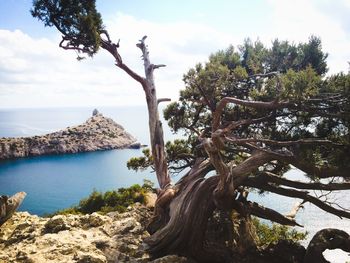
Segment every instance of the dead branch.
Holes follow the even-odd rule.
[[[323,210],[327,212],[335,215],[341,218],[345,217],[350,219],[350,212],[347,212],[343,210],[337,209],[329,205],[315,197],[310,195],[307,191],[301,191],[293,189],[289,189],[278,186],[278,187],[269,184],[257,183],[259,184],[254,183],[253,184],[251,180],[245,180],[244,185],[260,189],[266,191],[272,192],[281,195],[296,198],[302,199],[303,201],[312,203],[313,204]]]
[[[9,219],[10,219],[16,210],[21,204],[26,196],[26,192],[19,192],[14,195],[10,197],[4,196],[0,196],[0,227]]]
[[[295,218],[298,212],[301,208],[304,208],[303,203],[304,205],[305,201],[300,202],[299,200],[298,202],[296,202],[290,212],[285,215],[285,217],[292,219],[296,219]]]
[[[172,100],[169,98],[161,98],[157,100],[157,104],[164,102],[168,102]]]
[[[283,225],[295,226],[299,226],[302,227],[302,225],[298,224],[293,218],[289,218],[272,209],[259,205],[258,203],[248,201],[246,202],[234,202],[233,208],[239,212],[239,211],[244,210],[250,214],[254,215],[260,218],[266,219]]]
[[[249,177],[248,180],[254,181],[257,183],[261,182],[266,183],[273,183],[278,185],[282,185],[299,189],[321,190],[329,191],[340,190],[349,190],[350,188],[350,183],[331,183],[325,184],[317,182],[313,183],[309,183],[297,181],[295,181],[280,177],[270,172],[260,172],[254,177]]]
[[[262,139],[254,138],[245,138],[243,139],[231,136],[226,136],[225,139],[230,142],[238,144],[253,143],[262,143],[270,145],[279,146],[303,145],[308,144],[327,145],[331,144],[335,145],[339,145],[328,140],[312,139],[313,138],[308,139],[304,139],[293,141],[277,141],[269,139],[265,139],[261,138]]]

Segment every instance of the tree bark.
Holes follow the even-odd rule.
[[[167,191],[167,188],[171,188],[171,179],[168,171],[162,124],[159,118],[158,104],[163,101],[167,101],[170,99],[157,99],[156,90],[153,71],[159,67],[163,67],[166,65],[157,65],[151,64],[148,49],[145,43],[146,35],[141,39],[137,45],[142,51],[142,58],[144,62],[144,67],[145,77],[141,76],[128,67],[123,61],[118,51],[119,44],[114,44],[110,39],[108,34],[105,30],[103,33],[107,39],[101,39],[101,47],[109,52],[116,60],[116,66],[120,68],[128,74],[132,78],[140,83],[145,93],[149,118],[149,126],[151,147],[154,166],[158,182],[160,187],[163,191]]]
[[[144,68],[146,80],[143,86],[145,92],[148,109],[149,119],[149,124],[151,147],[155,170],[159,184],[161,189],[164,189],[170,186],[171,182],[168,170],[167,163],[164,140],[163,129],[162,124],[159,118],[158,105],[159,102],[165,99],[159,100],[157,99],[156,90],[154,79],[154,69],[158,68],[165,65],[157,65],[151,64],[149,57],[149,52],[146,45],[144,41],[147,37],[143,37],[137,45],[141,50],[144,63]]]
[[[205,236],[208,220],[215,208],[213,197],[213,192],[218,182],[218,177],[214,176],[207,179],[199,178],[190,181],[187,185],[183,187],[176,197],[172,200],[169,209],[169,222],[161,229],[145,240],[148,246],[147,250],[155,257],[159,257],[170,254],[177,254],[195,258],[198,262],[230,262],[231,257],[229,252],[225,248],[206,243]]]
[[[20,205],[24,199],[27,193],[23,192],[19,192],[14,195],[10,197],[4,196],[0,196],[0,227],[9,219],[10,219],[16,210]]]

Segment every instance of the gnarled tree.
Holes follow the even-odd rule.
[[[350,218],[350,212],[310,193],[310,190],[329,191],[350,189],[349,174],[349,111],[350,76],[342,74],[325,78],[327,55],[322,52],[320,39],[311,36],[309,43],[296,45],[276,40],[269,50],[259,42],[245,41],[238,51],[231,47],[210,56],[209,63],[197,65],[184,76],[185,88],[180,94],[180,100],[169,105],[165,111],[165,117],[175,132],[181,130],[187,135],[187,139],[165,144],[157,105],[165,99],[157,99],[153,74],[155,69],[164,66],[151,63],[144,36],[136,46],[141,50],[145,73],[142,77],[124,63],[118,49],[119,41],[114,43],[103,25],[100,14],[95,10],[95,1],[63,0],[35,0],[32,12],[33,16],[44,22],[46,26],[55,26],[62,34],[61,47],[92,56],[101,48],[110,53],[115,60],[115,65],[139,83],[145,93],[148,108],[151,151],[145,151],[145,157],[131,159],[128,165],[135,169],[151,166],[155,171],[160,187],[154,215],[148,227],[151,236],[145,241],[149,252],[156,257],[174,253],[192,257],[202,262],[229,262],[236,253],[241,253],[254,246],[254,230],[249,222],[252,215],[286,225],[296,226],[295,214],[300,206],[296,207],[294,213],[284,215],[274,210],[248,200],[248,191],[254,189],[299,199],[302,203],[309,202],[323,210],[342,218]],[[215,211],[230,221],[237,220],[241,222],[238,229],[231,225],[231,230],[237,233],[228,236],[229,242],[219,244],[208,229]],[[283,177],[291,165],[303,171],[309,180],[303,182]],[[185,174],[174,185],[171,180],[170,172]]]

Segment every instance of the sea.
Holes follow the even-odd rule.
[[[152,181],[157,186],[155,174],[150,170],[136,172],[127,169],[126,163],[130,158],[142,155],[142,149],[124,149],[72,154],[40,156],[0,161],[0,195],[11,195],[20,191],[25,191],[27,195],[19,210],[42,216],[49,213],[78,204],[81,199],[87,197],[93,190],[104,191],[130,186],[134,184],[142,184],[144,179]],[[73,108],[46,108],[24,109],[0,109],[0,137],[17,137],[41,135],[56,131],[67,127],[81,124],[90,117],[95,107]],[[120,124],[142,144],[149,145],[148,118],[146,106],[134,106],[132,107],[96,107],[104,116],[109,117]],[[306,245],[317,231],[324,228],[338,228],[350,233],[350,219],[343,219],[329,214],[310,204],[306,204],[298,214],[296,219],[304,228],[296,227],[300,231],[308,231],[308,238],[304,241]],[[266,193],[262,195],[253,192],[248,198],[283,213],[288,213],[297,200]],[[350,261],[350,255],[340,250],[328,250],[323,254],[331,262],[342,263]],[[342,206],[350,208],[350,191],[337,193],[328,198]],[[176,138],[181,138],[181,134],[173,134],[164,120],[163,123],[165,140],[172,140]],[[287,177],[299,180],[306,180],[302,172],[295,169],[288,172]],[[180,177],[174,177],[173,181],[177,181]]]

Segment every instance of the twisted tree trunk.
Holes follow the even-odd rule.
[[[283,185],[304,189],[311,186],[322,189],[339,189],[339,184],[324,185],[320,184],[307,185],[279,178],[266,174],[259,174],[252,178],[248,177],[262,165],[273,160],[292,163],[299,167],[295,157],[290,151],[275,151],[260,147],[255,143],[262,142],[268,145],[276,145],[282,147],[294,144],[308,144],[316,141],[309,140],[278,142],[271,140],[262,140],[253,138],[243,139],[228,136],[235,129],[241,125],[261,122],[265,118],[237,121],[221,129],[221,116],[224,108],[229,102],[256,109],[280,109],[296,106],[288,102],[280,102],[276,100],[270,102],[248,101],[226,97],[212,107],[212,134],[210,138],[201,138],[203,147],[207,153],[208,159],[197,158],[195,164],[191,169],[176,185],[172,184],[169,174],[162,127],[159,117],[158,104],[169,99],[157,99],[153,73],[155,69],[165,65],[155,65],[150,62],[148,50],[143,37],[137,45],[141,50],[144,64],[145,77],[140,76],[124,64],[118,51],[119,43],[115,44],[111,41],[107,32],[102,32],[108,39],[102,39],[101,46],[114,56],[116,60],[116,65],[141,84],[145,93],[149,117],[149,128],[153,163],[160,188],[156,203],[153,217],[148,227],[151,236],[145,240],[147,250],[155,257],[159,257],[170,254],[178,254],[192,257],[200,262],[232,262],[234,246],[238,252],[244,253],[255,246],[254,230],[250,221],[250,215],[255,215],[285,225],[298,225],[292,217],[287,217],[273,210],[248,201],[244,196],[244,187],[255,187],[288,196],[300,198],[314,204],[327,211],[350,218],[350,213],[338,210],[320,201],[304,192],[273,186],[275,181]],[[233,208],[240,216],[242,223],[237,230],[236,236],[239,241],[234,244],[232,240],[234,235],[229,234],[229,245],[221,245],[208,239],[207,235],[208,221],[213,215],[214,209],[218,209],[229,215]],[[225,163],[222,153],[227,142],[243,146],[250,150],[249,155],[245,160],[239,163]],[[215,169],[216,175],[205,179],[209,171]],[[322,140],[316,143],[323,144],[330,142]],[[230,232],[235,228],[229,228]]]

